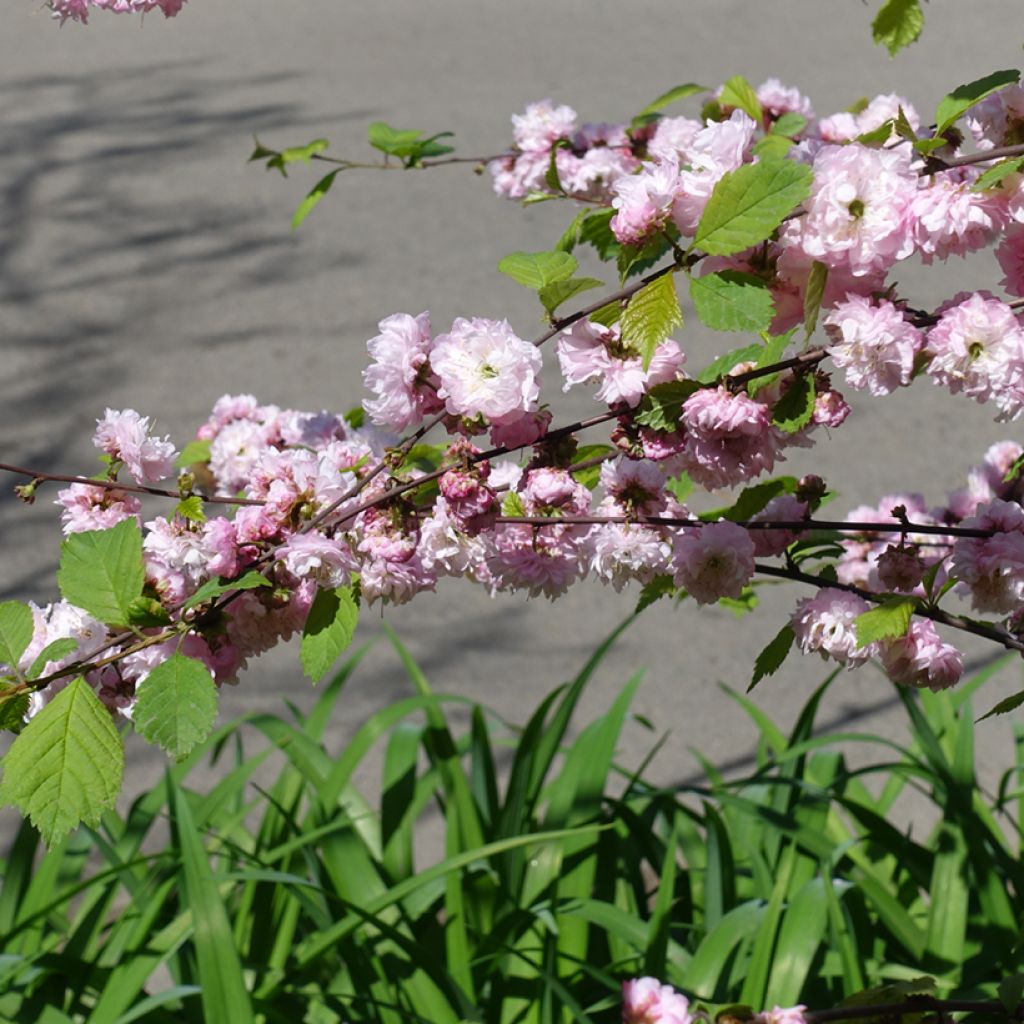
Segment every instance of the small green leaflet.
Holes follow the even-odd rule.
[[[828,267],[816,259],[812,264],[805,290],[804,305],[804,318],[805,338],[809,339],[816,329],[828,276]]]
[[[217,689],[209,669],[199,660],[176,653],[152,670],[138,687],[137,700],[133,712],[133,722],[137,731],[151,743],[157,744],[176,760],[181,760],[209,734],[217,715]]]
[[[77,649],[78,643],[75,639],[67,637],[57,639],[46,645],[33,662],[27,674],[28,679],[35,679],[41,675],[44,669],[49,662],[60,660]]]
[[[209,580],[197,589],[184,604],[183,608],[187,610],[230,591],[251,589],[270,586],[270,582],[257,571],[252,570],[237,579],[232,579],[221,577]]]
[[[662,597],[675,595],[677,589],[671,575],[657,575],[642,588],[634,615],[638,614]]]
[[[778,160],[785,159],[794,145],[794,141],[782,135],[768,134],[763,136],[755,143],[753,152],[759,159]]]
[[[4,683],[0,683],[0,730],[7,731],[19,731],[23,728],[24,718],[29,706],[29,698],[27,693],[14,691],[14,688]]]
[[[547,286],[570,278],[579,266],[575,257],[566,252],[555,250],[534,253],[518,251],[510,254],[502,259],[498,264],[497,270],[524,286],[538,291]]]
[[[291,226],[293,230],[297,229],[330,190],[336,177],[343,168],[339,168],[330,172],[320,179],[307,194],[296,209],[291,221]]]
[[[669,238],[659,234],[642,246],[620,246],[617,251],[616,262],[621,282],[625,283],[628,278],[644,272],[657,264],[659,260],[671,250],[672,244]]]
[[[585,219],[592,214],[586,208],[578,212],[563,233],[558,242],[554,246],[555,250],[571,253],[580,240],[580,233]],[[544,195],[545,200],[554,197]]]
[[[1018,70],[1010,69],[994,72],[977,80],[959,86],[941,100],[937,107],[935,116],[936,126],[935,136],[941,136],[961,116],[974,105],[993,93],[1008,86],[1015,84],[1019,81],[1020,74]]]
[[[999,983],[997,991],[1001,1002],[1009,1013],[1016,1011],[1024,998],[1024,975],[1019,973],[1003,978]]]
[[[136,519],[127,519],[109,529],[72,534],[62,542],[57,580],[62,596],[72,604],[85,610],[107,625],[127,625],[130,621],[130,607],[135,598],[141,595],[144,581],[141,532]]]
[[[1024,690],[1003,699],[977,720],[979,722],[995,716],[1005,714],[1016,709],[1024,703]]]
[[[737,619],[741,619],[754,610],[759,605],[759,599],[754,588],[749,586],[743,588],[739,598],[723,597],[717,601],[718,606],[730,609]]]
[[[720,518],[742,522],[752,519],[757,513],[761,512],[771,500],[783,494],[794,494],[798,486],[797,478],[790,476],[782,476],[745,487],[733,505],[725,509],[714,511],[712,520]]]
[[[907,633],[912,615],[917,603],[913,597],[895,597],[887,600],[880,605],[856,617],[855,626],[858,647],[863,647],[880,640],[902,637]]]
[[[755,121],[760,127],[763,121],[763,110],[755,90],[743,76],[737,75],[727,80],[724,84],[718,97],[720,107],[732,107],[740,109]]]
[[[792,138],[801,133],[807,127],[807,118],[795,112],[785,112],[771,126],[769,130],[772,135],[779,135],[788,138]]]
[[[759,342],[725,352],[697,374],[696,380],[707,384],[714,383],[740,363],[756,360],[763,350],[763,346]]]
[[[677,101],[698,93],[710,91],[705,87],[692,82],[672,88],[647,105],[637,116],[641,118],[658,111]]]
[[[589,213],[584,217],[579,233],[579,243],[589,243],[595,250],[602,261],[606,261],[618,255],[621,246],[610,227],[610,221],[616,212],[613,208]]]
[[[603,456],[609,456],[617,454],[617,450],[610,445],[602,444],[581,445],[573,455],[572,466]],[[601,465],[597,464],[584,469],[572,472],[573,477],[589,489],[593,489],[597,484],[600,477]]]
[[[773,336],[762,333],[765,343],[756,359],[756,368],[761,369],[781,361],[794,333],[795,328],[781,335]],[[748,394],[755,395],[760,390],[772,384],[779,379],[780,373],[776,372],[753,378],[747,384]]]
[[[773,674],[780,668],[792,647],[795,640],[795,635],[790,625],[786,624],[761,652],[756,658],[753,675],[747,690],[748,693],[764,678]]]
[[[35,715],[14,741],[2,762],[3,776],[0,786],[0,803],[14,805],[36,826],[48,846],[54,845],[81,822],[96,826],[102,813],[113,806],[123,780],[124,758],[122,741],[110,713],[82,677],[78,677],[60,692]]]
[[[521,517],[526,515],[526,511],[521,496],[515,491],[508,491],[502,499],[501,510],[502,516],[517,517]]]
[[[783,432],[792,434],[802,429],[810,423],[815,407],[816,392],[813,374],[801,373],[792,377],[788,387],[774,406],[772,412],[773,421]]]
[[[590,277],[580,277],[555,282],[539,289],[538,295],[543,306],[548,314],[553,314],[556,309],[570,298],[584,291],[603,286],[603,282],[598,279]]]
[[[697,381],[672,381],[656,385],[643,397],[636,421],[639,425],[660,431],[671,432],[678,429],[682,405],[701,387]]]
[[[701,250],[712,255],[729,255],[741,251],[770,237],[783,221],[810,193],[812,171],[809,166],[788,160],[765,159],[756,164],[746,164],[722,177],[717,183],[701,217],[691,250]]]
[[[767,330],[775,314],[772,295],[765,281],[751,274],[733,270],[725,270],[690,278],[690,295],[696,314],[704,325],[714,330],[734,332],[758,332]]]
[[[193,465],[206,463],[210,461],[211,445],[210,440],[193,440],[188,443],[177,458],[174,465],[178,469],[186,469]]]
[[[623,310],[621,303],[616,301],[601,307],[597,310],[590,314],[588,318],[592,323],[596,323],[606,327],[611,327],[620,320]]]
[[[208,519],[204,510],[202,498],[197,495],[190,495],[179,502],[173,513],[182,517],[191,522],[203,523]]]
[[[146,628],[163,626],[171,623],[171,617],[160,601],[155,598],[143,595],[134,599],[129,606],[129,624],[136,627]]]
[[[438,142],[437,140],[454,136],[452,132],[441,132],[422,140],[423,131],[396,129],[384,122],[378,121],[368,125],[368,140],[371,146],[387,154],[401,159],[407,168],[415,166],[424,158],[438,156],[453,152],[454,147]]]
[[[328,140],[321,138],[315,139],[306,145],[286,148],[280,152],[265,148],[256,137],[254,150],[249,158],[249,162],[266,160],[266,169],[278,169],[283,176],[287,177],[286,167],[291,164],[298,163],[310,163],[314,155],[318,154],[326,150],[329,145]]]
[[[693,490],[695,486],[694,482],[690,476],[685,471],[681,471],[676,477],[670,478],[666,481],[666,488],[679,502],[684,502]]]
[[[30,607],[17,601],[8,601],[0,604],[0,662],[16,669],[19,661],[32,639],[34,631],[33,617]]]
[[[431,473],[440,468],[447,450],[447,446],[438,444],[430,444],[420,443],[413,446],[408,452],[401,464],[400,471],[406,473],[414,469],[426,473]]]
[[[320,589],[313,602],[303,632],[300,650],[300,658],[305,674],[315,683],[326,674],[350,643],[354,634],[359,614],[351,587]]]
[[[918,38],[924,26],[924,16],[919,0],[886,0],[872,23],[873,38],[876,44],[885,45],[891,57]]]
[[[971,187],[971,191],[979,192],[1000,184],[1011,174],[1020,172],[1024,165],[1024,156],[1007,159],[986,170],[974,183]]]
[[[648,369],[656,347],[667,339],[674,329],[682,325],[683,319],[677,296],[673,274],[667,273],[651,281],[632,296],[620,319],[621,337],[625,346],[641,356],[644,369]]]

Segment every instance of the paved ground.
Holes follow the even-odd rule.
[[[756,84],[773,73],[808,93],[821,115],[844,107],[866,92],[900,91],[926,114],[947,89],[995,69],[1019,65],[1022,21],[1016,0],[983,0],[930,3],[924,41],[894,61],[869,43],[873,5],[784,0],[773,3],[568,0],[498,5],[471,0],[383,0],[371,5],[322,0],[193,0],[175,21],[95,16],[91,25],[56,28],[33,0],[9,0],[0,45],[0,340],[3,347],[0,412],[3,459],[52,471],[91,471],[90,429],[105,407],[135,406],[184,443],[221,393],[247,391],[286,407],[342,410],[358,403],[366,340],[384,315],[430,309],[438,326],[458,315],[506,316],[527,337],[539,324],[530,296],[493,270],[502,254],[548,246],[569,214],[553,203],[526,211],[499,201],[465,168],[416,175],[350,174],[298,234],[288,230],[289,215],[313,177],[299,172],[288,182],[245,163],[255,133],[275,146],[327,135],[338,154],[365,155],[365,124],[375,119],[433,130],[455,129],[462,153],[494,153],[508,141],[510,114],[544,95],[574,105],[585,119],[625,119],[669,87],[690,80],[713,84],[740,72]],[[555,604],[506,598],[491,603],[468,585],[450,583],[408,607],[366,614],[362,637],[379,635],[381,618],[395,626],[438,687],[480,697],[518,720],[628,612],[632,601],[592,583]],[[673,733],[653,768],[664,781],[695,777],[694,744],[720,763],[748,756],[754,730],[716,683],[744,687],[755,656],[799,595],[788,589],[738,626],[728,612],[653,607],[630,629],[595,682],[586,710],[602,709],[636,667],[649,669],[636,708]],[[863,410],[811,457],[792,460],[795,472],[817,467],[843,486],[842,509],[897,489],[917,489],[938,500],[993,439],[1012,435],[970,402],[953,404],[924,385]],[[27,509],[5,494],[0,499],[0,596],[52,600],[58,516],[46,499]],[[827,719],[889,735],[903,731],[888,685],[872,670],[842,678],[826,708]],[[225,713],[310,699],[292,648],[268,655],[224,701]],[[379,643],[355,678],[340,712],[332,743],[407,686],[394,655]],[[925,308],[957,289],[990,286],[1000,276],[991,257],[925,275],[916,266],[898,275]],[[757,693],[769,712],[789,721],[826,670],[822,663],[796,660]],[[981,753],[993,773],[1010,756],[1005,727],[987,725]],[[160,770],[160,756],[132,744],[130,784],[136,789]],[[688,326],[684,344],[706,353],[712,340]],[[652,741],[638,725],[628,736],[636,758]],[[994,700],[1020,681],[1015,669],[987,694]],[[568,417],[587,408],[583,396],[562,406]]]

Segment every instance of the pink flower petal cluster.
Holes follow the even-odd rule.
[[[952,172],[945,172],[925,180],[913,198],[910,209],[914,241],[924,263],[929,264],[935,259],[946,260],[952,255],[965,256],[991,244],[1009,221],[1009,208],[1001,195],[988,191],[976,192],[970,187],[978,175]]]
[[[951,571],[968,589],[973,607],[979,611],[1006,614],[1013,612],[1024,602],[1024,509],[1017,503],[996,499],[979,509],[976,514],[964,520],[962,526],[966,528],[997,531],[994,536],[987,538],[958,537],[952,551]]]
[[[964,666],[963,655],[957,648],[942,641],[932,622],[926,619],[916,619],[911,622],[907,635],[880,644],[880,654],[883,667],[892,680],[899,684],[930,689],[936,691],[949,688],[959,682]]]
[[[425,312],[415,317],[405,314],[396,314],[381,321],[378,326],[380,333],[366,343],[373,362],[363,373],[364,384],[378,397],[363,402],[364,408],[374,423],[399,433],[419,425],[425,416],[438,412],[444,406],[437,394],[438,381],[429,364],[431,343],[429,313]]]
[[[673,988],[651,977],[643,977],[622,982],[622,1024],[692,1024],[695,1018],[690,1012],[688,999]]]
[[[755,572],[754,544],[748,531],[734,523],[725,520],[693,529],[687,529],[677,543],[674,555],[674,582],[685,589],[699,604],[713,603],[724,597],[739,598]]]
[[[63,531],[66,535],[86,531],[107,529],[126,519],[134,517],[138,522],[141,503],[135,495],[128,492],[81,483],[75,483],[58,492],[57,504],[62,506]]]
[[[108,408],[103,418],[98,420],[93,440],[94,445],[112,458],[123,463],[138,484],[155,484],[173,474],[177,452],[167,436],[163,440],[150,436],[149,418],[141,416],[132,409],[117,411]]]
[[[638,173],[620,178],[613,187],[612,207],[617,211],[610,221],[610,228],[619,242],[629,245],[638,245],[666,225],[673,211],[673,206],[681,191],[679,163],[670,158],[645,164]]]
[[[68,19],[87,23],[90,12],[94,10],[104,10],[116,13],[136,13],[143,14],[156,10],[161,10],[166,18],[174,17],[181,9],[187,0],[49,0],[49,5],[54,17],[59,18],[62,24]]]
[[[873,607],[867,600],[847,591],[831,587],[819,590],[815,596],[800,600],[790,620],[798,646],[803,653],[819,652],[825,660],[830,658],[851,669],[863,663],[875,653],[876,644],[859,646],[856,635],[855,619]]]

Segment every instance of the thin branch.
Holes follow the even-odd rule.
[[[834,1021],[862,1019],[866,1017],[900,1017],[911,1014],[961,1012],[983,1014],[1005,1019],[1022,1020],[1022,1006],[1010,1010],[1001,1002],[994,1000],[941,999],[927,995],[916,995],[899,1002],[879,1003],[871,1005],[843,1006],[828,1009],[805,1011],[804,1018],[811,1024],[829,1024]]]

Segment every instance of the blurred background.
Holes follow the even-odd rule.
[[[9,2],[0,44],[0,305],[2,460],[46,471],[91,474],[97,465],[89,437],[104,408],[136,408],[183,447],[220,394],[246,392],[286,408],[343,411],[361,402],[366,342],[385,315],[429,309],[437,332],[458,316],[507,317],[523,338],[542,327],[534,296],[494,270],[508,251],[548,249],[575,211],[558,202],[524,209],[493,196],[489,182],[464,165],[405,175],[347,172],[299,231],[290,230],[290,214],[325,167],[297,168],[288,180],[246,162],[255,136],[276,149],[326,136],[335,155],[370,159],[365,126],[375,119],[432,133],[450,129],[463,156],[498,153],[511,141],[510,115],[540,97],[574,106],[582,120],[626,120],[670,87],[692,80],[713,87],[737,73],[756,85],[773,75],[808,95],[820,117],[844,108],[865,94],[897,92],[909,99],[927,124],[940,97],[958,84],[1020,64],[1024,22],[1018,0],[933,0],[922,39],[893,60],[870,40],[877,2],[670,0],[381,1],[361,5],[324,0],[192,0],[174,20],[94,14],[89,25],[57,25],[36,0]],[[625,761],[639,762],[663,729],[671,732],[651,770],[664,783],[700,778],[692,747],[739,769],[750,757],[755,728],[718,685],[745,689],[756,656],[803,593],[793,586],[763,588],[761,609],[739,622],[728,611],[658,603],[625,632],[589,691],[584,715],[603,710],[634,670],[647,669],[634,709],[657,724],[658,734],[631,724]],[[365,609],[357,640],[379,639],[383,622],[394,626],[437,688],[481,699],[516,721],[582,664],[588,654],[633,608],[636,598],[587,582],[556,603],[508,596],[492,601],[469,583],[447,581],[403,608]],[[989,408],[949,397],[923,382],[883,401],[859,402],[845,427],[781,469],[819,472],[841,491],[836,513],[904,489],[939,503],[994,440],[1019,435],[1019,425],[995,425]],[[11,479],[0,494],[0,599],[53,600],[60,532],[52,485],[29,508],[13,499]],[[824,718],[833,725],[900,737],[903,719],[890,684],[870,666],[833,686]],[[239,686],[224,691],[221,716],[314,697],[290,645],[256,661]],[[394,653],[380,638],[348,687],[330,742],[337,747],[364,718],[410,688]],[[997,286],[1000,272],[991,253],[936,269],[900,265],[894,276],[915,306],[928,309],[958,290]],[[786,723],[828,671],[823,661],[793,657],[753,698]],[[129,739],[129,793],[162,771],[163,754]],[[1011,754],[1007,723],[989,723],[982,761],[993,779]],[[554,373],[546,396],[562,423],[590,409],[585,387],[562,397]],[[680,340],[696,367],[721,343],[689,318]],[[981,693],[978,713],[1022,685],[1016,663]],[[1000,652],[968,644],[975,665]],[[700,99],[671,108],[695,116]]]

